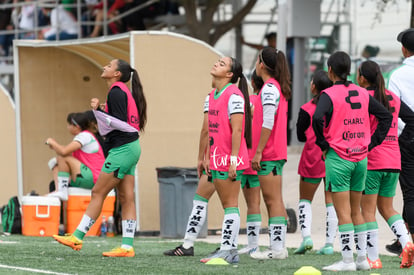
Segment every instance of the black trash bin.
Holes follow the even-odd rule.
[[[164,238],[183,238],[186,230],[188,219],[192,209],[194,196],[197,189],[198,182],[197,169],[193,168],[165,167],[156,168],[159,185],[160,226],[160,236]],[[204,239],[207,235],[207,218],[198,237]]]

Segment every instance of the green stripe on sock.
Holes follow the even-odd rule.
[[[397,214],[389,218],[387,222],[390,227],[397,221],[400,220],[402,220],[402,218],[400,214]]]
[[[367,230],[374,230],[378,229],[378,223],[376,222],[368,222],[367,224],[366,222],[367,228]]]
[[[261,216],[261,214],[249,214],[251,215],[247,215],[247,222],[260,222],[262,221]]]
[[[333,203],[328,203],[327,202],[326,207],[333,206]]]
[[[354,225],[351,223],[347,224],[339,225],[338,228],[339,232],[345,232],[354,231]]]
[[[208,199],[205,198],[197,194],[194,195],[194,200],[196,200],[208,203]]]
[[[58,172],[58,177],[70,177],[70,173],[66,172],[60,172],[62,171]]]
[[[230,208],[225,208],[224,211],[225,214],[236,214],[240,215],[239,212],[239,208],[237,207],[228,207]]]
[[[282,216],[283,217],[273,217],[269,218],[269,224],[282,224],[286,225],[287,223],[287,222],[286,218]]]
[[[300,202],[309,202],[307,203],[311,204],[311,201],[309,200],[304,199],[300,199],[299,203]]]
[[[126,245],[133,246],[133,242],[134,238],[124,237],[122,237],[122,245]]]
[[[362,232],[367,231],[367,227],[366,223],[365,223],[358,225],[354,225],[354,229],[355,233],[359,233]]]
[[[83,232],[77,229],[76,229],[74,233],[73,234],[74,236],[80,240],[84,240],[83,239],[86,233]]]

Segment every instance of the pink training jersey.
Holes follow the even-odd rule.
[[[109,88],[111,89],[116,86],[126,93],[128,101],[127,104],[127,114],[128,120],[127,118],[127,123],[132,126],[139,131],[140,130],[139,125],[139,116],[135,101],[129,89],[126,85],[125,83],[119,81],[114,83],[113,83],[111,87]],[[108,107],[106,104],[105,111],[107,114],[108,112]]]
[[[72,155],[86,166],[92,171],[94,184],[97,180],[100,172],[105,161],[103,150],[95,136],[90,132],[86,130],[81,132],[86,132],[92,136],[92,137],[99,146],[98,152],[92,153],[88,153],[84,152],[81,148],[73,152]]]
[[[252,149],[254,148],[248,148],[249,162],[249,167],[242,173],[245,175],[257,175],[257,171],[253,170],[251,166],[251,161],[253,158],[256,152]],[[254,103],[257,96],[257,94],[252,94],[254,95],[250,95],[249,99],[251,103],[251,107],[252,111],[251,113],[253,114],[254,110]]]
[[[370,131],[370,124],[368,108],[369,104],[369,93],[363,88],[352,83],[347,86],[343,84],[336,84],[322,92],[327,94],[331,99],[333,106],[332,116],[330,121],[328,127],[324,129],[324,135],[331,148],[343,159],[355,162],[361,161],[367,156],[369,143],[371,138]]]
[[[260,139],[263,122],[263,107],[261,98],[266,95],[262,94],[262,90],[266,85],[271,84],[275,85],[280,92],[279,102],[274,121],[274,125],[271,131],[271,134],[263,151],[261,161],[268,161],[287,160],[287,120],[288,104],[286,99],[281,91],[279,83],[273,78],[271,78],[265,82],[254,102],[254,110],[252,124],[252,149],[256,152]]]
[[[398,141],[398,117],[400,109],[401,103],[400,99],[392,92],[388,90],[385,90],[386,95],[388,98],[390,107],[392,108],[392,112],[393,118],[391,126],[383,142],[379,145],[373,148],[368,154],[368,170],[391,169],[401,169],[401,158],[399,146]],[[378,122],[374,115],[370,115],[371,125],[371,133],[374,133],[377,127]],[[374,95],[374,91],[370,89],[369,93],[373,96]]]
[[[243,97],[242,92],[236,87],[238,86],[232,84],[227,87],[217,99],[215,99],[215,89],[210,93],[209,102],[208,118],[209,122],[209,133],[210,155],[210,169],[218,171],[228,171],[230,164],[230,159],[232,148],[232,130],[230,120],[228,116],[228,103],[231,95],[236,94]],[[246,143],[244,136],[245,127],[244,122],[244,114],[243,117],[243,124],[240,147],[238,155],[237,170],[244,170],[250,166],[249,158]]]
[[[301,108],[303,110],[309,115],[310,119],[310,123],[309,127],[305,130],[306,141],[301,156],[298,168],[298,174],[306,178],[321,178],[325,177],[325,163],[322,159],[322,152],[319,146],[315,145],[316,137],[312,127],[312,118],[314,113],[316,109],[316,104],[311,100],[303,105]]]

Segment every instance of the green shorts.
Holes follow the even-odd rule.
[[[365,184],[367,169],[367,158],[364,159],[358,162],[353,162],[343,159],[331,148],[327,153],[325,162],[326,174],[326,191],[336,192],[353,191],[362,192],[365,188]]]
[[[76,187],[88,189],[92,189],[94,187],[94,183],[92,171],[87,166],[82,163],[81,162],[80,170],[80,174],[77,175],[76,180],[76,181],[71,180],[70,187]]]
[[[114,172],[114,176],[119,179],[123,179],[125,175],[135,175],[136,166],[140,157],[141,151],[139,140],[137,140],[109,150],[108,155],[102,168],[102,172],[109,173],[107,174]]]
[[[243,174],[241,178],[241,188],[243,189],[244,187],[249,188],[260,187],[260,183],[257,175],[247,175]]]
[[[228,179],[228,172],[213,170],[211,170],[212,180],[213,182],[215,179],[226,180]],[[241,181],[242,175],[244,171],[245,170],[237,170],[236,173],[236,179],[232,181]]]
[[[301,177],[301,179],[305,182],[315,184],[319,184],[323,178],[313,178]]]
[[[273,175],[282,175],[282,173],[283,167],[286,161],[287,160],[279,160],[277,161],[264,161],[260,162],[261,170],[256,173],[259,175],[263,175],[261,176],[269,175],[272,171],[273,173]]]
[[[383,197],[394,197],[396,192],[397,183],[399,178],[399,172],[386,172],[382,171],[368,170],[367,173],[365,188],[364,194],[369,195],[377,194]]]

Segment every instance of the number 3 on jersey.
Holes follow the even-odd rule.
[[[351,109],[360,109],[361,107],[361,103],[359,102],[351,102],[351,98],[354,97],[359,96],[359,94],[357,90],[351,90],[349,91],[348,92],[348,97],[345,98],[345,101],[350,104]]]

